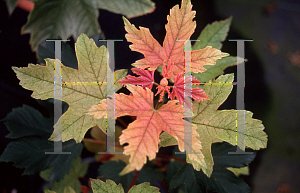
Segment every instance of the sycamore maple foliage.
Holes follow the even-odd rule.
[[[159,44],[152,36],[147,28],[142,27],[138,31],[128,20],[124,18],[125,28],[127,32],[126,37],[128,41],[134,43],[129,47],[133,50],[143,53],[146,57],[132,64],[140,68],[133,68],[133,72],[141,76],[135,77],[130,75],[118,82],[124,85],[131,91],[132,95],[116,94],[115,99],[115,108],[111,107],[115,112],[116,117],[128,115],[137,116],[137,120],[130,124],[120,137],[120,145],[127,143],[130,144],[124,148],[124,153],[130,157],[129,163],[120,174],[125,174],[135,170],[140,170],[147,160],[147,155],[150,161],[155,158],[158,151],[159,136],[163,130],[174,137],[178,143],[179,151],[184,151],[184,129],[188,122],[184,121],[184,109],[182,105],[184,98],[184,84],[185,82],[182,70],[184,69],[184,41],[178,40],[188,40],[193,33],[196,25],[193,20],[195,13],[192,9],[191,1],[183,0],[180,9],[178,5],[172,8],[168,17],[168,22],[166,26],[166,35],[162,48]],[[191,60],[192,64],[191,71],[196,73],[205,71],[204,65],[213,65],[215,61],[228,55],[207,45],[206,48],[192,51],[192,56]],[[192,153],[187,155],[187,162],[192,164],[196,170],[207,167],[204,161],[204,157],[201,153],[201,143],[198,138],[196,127],[192,126],[192,142]],[[162,100],[166,91],[172,100],[157,109],[153,105],[153,94],[150,90],[155,83],[158,90],[156,95],[160,94],[160,103]],[[103,100],[100,104],[92,107],[89,114],[99,118],[105,117],[107,109],[107,101]],[[201,88],[194,88],[192,91],[192,98],[199,101],[210,99]],[[154,82],[154,70],[162,64],[163,79],[158,84]],[[173,86],[168,85],[168,79],[172,79],[173,76],[175,81]],[[194,77],[192,83],[200,82]],[[176,98],[179,100],[180,104],[177,104]],[[129,85],[142,85],[142,87]],[[169,90],[172,87],[172,94]]]
[[[107,99],[106,90],[115,88],[104,85],[68,84],[73,83],[107,82],[107,51],[105,46],[97,47],[92,39],[88,38],[85,34],[80,35],[75,46],[78,63],[78,69],[70,68],[62,64],[62,100],[68,103],[69,107],[62,116],[62,133],[57,134],[57,125],[54,125],[54,131],[49,140],[53,140],[59,135],[63,142],[63,149],[69,149],[70,139],[74,139],[78,143],[82,141],[87,131],[91,128],[90,133],[93,138],[104,143],[97,147],[88,140],[84,140],[85,147],[92,152],[105,151],[104,142],[108,109],[114,109],[114,118],[130,115],[137,118],[121,132],[121,128],[116,128],[116,150],[124,151],[125,155],[121,154],[112,158],[102,157],[97,160],[122,160],[127,163],[110,161],[99,167],[99,175],[105,178],[109,176],[117,183],[122,182],[123,187],[130,192],[158,192],[157,188],[151,187],[146,182],[135,187],[127,183],[128,179],[133,179],[134,170],[141,170],[140,175],[141,179],[137,178],[140,183],[162,178],[151,168],[146,165],[147,159],[151,160],[155,159],[159,148],[178,144],[179,151],[192,150],[183,157],[188,162],[181,166],[174,162],[168,165],[167,175],[170,191],[178,186],[183,185],[189,191],[201,192],[198,187],[204,188],[215,191],[226,191],[227,186],[241,183],[236,177],[224,167],[245,167],[255,156],[245,156],[236,163],[228,160],[233,160],[237,157],[226,154],[228,149],[232,150],[236,144],[236,130],[237,110],[218,110],[219,106],[226,100],[233,88],[231,84],[234,78],[233,74],[221,75],[215,80],[214,78],[223,73],[224,68],[236,64],[237,58],[221,52],[221,43],[225,38],[232,18],[206,26],[200,36],[204,41],[195,44],[191,53],[191,70],[194,76],[185,76],[185,41],[189,40],[195,29],[196,25],[193,20],[195,13],[189,0],[183,0],[180,7],[177,5],[171,9],[166,26],[166,36],[162,47],[152,36],[149,29],[141,27],[138,29],[124,18],[125,28],[127,32],[126,39],[133,44],[129,48],[143,54],[144,58],[135,62],[132,72],[138,76],[127,75],[127,70],[119,70],[115,72],[115,87],[116,91],[123,85],[130,91],[131,95],[115,94],[113,98]],[[84,176],[87,166],[71,156],[67,163],[73,162],[76,167],[58,171],[61,167],[48,168],[52,165],[42,163],[52,163],[51,158],[45,156],[44,149],[37,148],[38,153],[42,153],[39,159],[34,158],[27,152],[32,152],[32,147],[38,140],[24,140],[19,144],[25,144],[26,161],[27,165],[17,157],[19,147],[17,142],[10,146],[1,157],[0,161],[14,161],[17,167],[31,169],[31,166],[39,164],[42,177],[54,184],[52,190],[60,192],[79,192],[78,176]],[[46,99],[53,98],[54,68],[56,60],[46,59],[46,66],[30,64],[24,68],[13,68],[23,87],[33,91],[32,97],[39,99]],[[267,136],[263,131],[264,127],[260,121],[252,118],[252,113],[244,110],[245,120],[245,146],[256,150],[266,147]],[[52,127],[51,121],[47,124],[46,134],[36,129],[36,123],[24,134],[16,133],[20,126],[12,124],[15,120],[11,118],[18,115],[18,111],[7,118],[9,129],[12,133],[10,137],[30,136],[39,132],[45,139],[49,138]],[[103,182],[99,180],[91,180],[93,192],[123,192],[123,188],[112,181]],[[191,96],[194,101],[190,105],[185,103],[185,86],[192,84]],[[185,127],[191,128],[192,140],[192,146],[184,141]],[[219,82],[228,83],[216,85],[206,84],[201,88],[193,86],[200,81]],[[224,141],[230,144],[223,144],[222,153],[216,151],[214,143]],[[191,122],[185,120],[185,108],[193,110]],[[155,69],[161,72],[162,78],[158,84],[154,80]],[[28,113],[32,116],[41,117],[24,107],[23,114]],[[193,181],[188,180],[185,175],[197,175]],[[19,115],[17,121],[21,126],[24,121]],[[81,149],[77,143],[78,149],[72,156],[80,154]],[[156,95],[160,95],[157,104],[153,103]],[[58,174],[65,174],[69,172],[62,181]],[[249,187],[240,186],[242,190],[248,191]],[[77,185],[69,185],[75,180]],[[152,179],[150,172],[157,177]],[[220,162],[219,154],[224,159]],[[141,176],[148,176],[145,181]],[[219,178],[225,179],[223,184]],[[122,176],[116,175],[119,171]],[[63,157],[59,157],[59,163]]]

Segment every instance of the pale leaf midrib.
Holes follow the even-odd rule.
[[[211,125],[202,123],[200,122],[201,123],[196,123],[192,122],[195,124],[202,125],[200,126],[210,127],[222,130],[231,131],[236,133],[236,132],[244,135],[249,137],[250,138],[259,139],[257,140],[263,141],[259,138],[258,138],[255,136],[248,134],[247,133],[234,130],[225,128],[220,126]]]
[[[143,43],[144,41],[145,46],[146,44],[148,48],[155,53],[157,57],[163,61],[165,61],[155,52],[154,52],[154,48],[153,50],[142,38],[141,39],[139,35],[134,32],[134,30],[132,30],[132,26],[134,29],[135,27],[134,25],[133,27],[131,23],[129,23],[130,29],[136,37],[138,37]],[[150,29],[149,32],[150,33],[152,40],[153,38],[155,42],[156,40],[152,35],[150,32]],[[137,29],[137,27],[136,29],[141,32],[141,29]],[[162,46],[158,43],[160,47]]]
[[[20,73],[21,73],[26,76],[30,77],[28,78],[33,78],[39,80],[41,82],[46,82],[50,84],[53,84],[54,86],[54,80],[52,81],[47,80],[39,78],[40,77],[36,77],[30,74],[28,74],[22,71],[18,70],[18,68],[13,68]],[[62,88],[68,89],[81,94],[94,98],[98,99],[102,99],[101,100],[105,98],[105,97],[102,98],[97,96],[82,92],[81,92],[77,90],[72,88],[73,87],[68,87],[64,85],[62,85]],[[51,92],[53,91],[54,93],[54,88]],[[100,92],[102,93],[101,89]],[[36,92],[35,90],[34,92]],[[48,98],[50,98],[49,96]],[[40,96],[40,93],[39,94]],[[54,96],[53,97],[54,99]]]
[[[223,30],[227,24],[228,20],[226,21],[225,19],[226,22],[223,23],[225,24],[221,26],[216,32],[216,33],[213,34],[213,35],[208,38],[209,39],[205,41],[207,41],[207,45],[204,46],[208,46],[208,45],[211,41],[214,36],[216,36],[216,34],[219,34],[221,30]],[[221,43],[221,41],[218,41],[218,43]],[[213,25],[212,23],[209,27]],[[201,38],[201,35],[200,36]],[[222,47],[222,44],[221,45]]]

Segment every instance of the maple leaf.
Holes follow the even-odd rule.
[[[162,106],[158,109],[153,109],[153,94],[150,89],[146,88],[146,90],[139,86],[127,85],[127,87],[131,93],[131,95],[119,94],[115,94],[115,99],[107,99],[110,100],[115,100],[115,117],[118,117],[128,115],[137,116],[137,119],[129,125],[127,129],[125,129],[120,137],[120,145],[127,143],[130,145],[124,147],[124,152],[126,155],[130,155],[129,163],[120,174],[123,175],[135,170],[140,170],[146,162],[148,156],[150,160],[154,159],[158,150],[159,137],[162,131],[164,131],[168,133],[176,139],[178,143],[180,151],[184,151],[184,126],[188,124],[188,122],[184,120],[184,109],[182,105],[176,104],[179,101],[172,100]],[[101,103],[92,107],[89,114],[95,116],[95,118],[101,118],[106,116],[107,110],[107,100],[103,100]],[[198,154],[188,154],[187,159],[187,163],[192,163],[195,169],[200,170],[201,166],[205,168],[204,158],[202,154]],[[197,137],[195,127],[192,127],[192,140],[193,146],[191,146],[192,152],[201,152],[201,144]]]
[[[83,33],[78,39],[75,45],[76,53],[78,61],[78,70],[64,66],[63,63],[61,69],[63,86],[62,84],[62,100],[68,103],[69,107],[67,111],[61,116],[62,124],[62,134],[54,131],[50,139],[54,140],[56,136],[61,135],[60,140],[65,141],[74,138],[78,144],[83,139],[87,130],[94,126],[98,125],[101,129],[106,128],[106,124],[105,119],[97,120],[92,116],[85,114],[91,106],[98,104],[103,99],[107,98],[107,89],[114,89],[113,87],[109,87],[105,84],[90,84],[93,83],[106,83],[107,63],[107,51],[105,46],[97,47],[92,39],[90,39]],[[54,64],[55,60],[51,59],[46,59],[46,66],[30,64],[26,67],[19,68],[13,67],[14,70],[20,80],[20,84],[25,88],[33,91],[32,97],[38,99],[44,100],[50,98],[54,98]],[[115,80],[117,81],[124,77],[128,70],[119,70],[115,72]],[[115,87],[116,91],[122,87],[120,84],[116,83]],[[57,130],[57,124],[53,127]],[[79,84],[73,84],[74,82]]]
[[[148,87],[150,89],[152,88],[154,81],[154,72],[156,71],[150,71],[138,68],[133,68],[131,69],[135,74],[139,75],[139,77],[135,77],[130,75],[128,75],[118,82],[119,83],[125,86],[127,84],[138,85],[142,85],[144,89],[146,87]]]
[[[232,84],[217,85],[205,84],[203,89],[210,99],[202,102],[194,101],[193,104],[193,114],[192,123],[196,125],[198,134],[203,147],[202,150],[205,158],[206,166],[202,168],[204,173],[210,176],[212,172],[214,163],[211,152],[211,144],[217,141],[225,141],[233,145],[237,143],[236,139],[237,133],[236,122],[239,117],[237,117],[237,110],[217,110],[219,106],[223,103],[231,92],[233,87]],[[261,148],[266,148],[267,142],[267,136],[265,132],[263,132],[264,127],[260,121],[252,118],[252,113],[248,111],[245,111],[245,146],[257,150]],[[176,141],[168,133],[164,133],[160,136],[161,142],[160,146],[176,145]],[[232,73],[227,75],[222,75],[217,79],[211,82],[221,82],[228,83],[233,82],[234,77]]]
[[[184,94],[185,90],[184,86],[187,85],[191,84],[189,83],[185,83],[184,77],[184,73],[182,72],[175,76],[175,79],[174,84],[170,97],[174,101],[176,97],[180,102],[182,105],[184,102]],[[209,100],[209,98],[201,88],[193,88],[191,92],[192,95],[191,95],[193,99],[200,101],[207,100]],[[201,83],[200,81],[193,77],[192,80],[192,83]],[[186,82],[191,82],[190,80],[190,76],[187,76]]]
[[[164,64],[170,65],[174,65],[171,78],[173,79],[175,75],[185,70],[184,69],[184,49],[185,41],[189,40],[195,29],[196,24],[193,20],[196,11],[191,11],[192,7],[190,0],[182,0],[181,8],[177,5],[170,10],[170,14],[167,18],[168,22],[166,25],[166,36],[162,46],[155,40],[147,28],[141,27],[138,29],[125,18],[123,17],[125,25],[125,30],[128,32],[125,37],[126,37],[127,41],[134,43],[130,46],[131,50],[142,53],[146,58],[136,61],[133,65],[140,68],[148,68],[155,71],[157,67]],[[195,73],[204,72],[206,69],[202,66],[207,65],[214,65],[217,60],[229,55],[217,49],[208,46],[199,50],[193,50],[191,53],[192,58],[191,59],[192,65],[191,70]]]
[[[117,184],[121,183],[126,193],[128,190],[129,189],[136,172],[134,171],[122,176],[118,174],[126,167],[126,163],[122,161],[109,161],[104,163],[99,167],[98,172],[98,176],[101,176],[101,180],[105,181],[106,180],[112,180]],[[145,182],[157,181],[163,179],[164,179],[164,175],[162,171],[160,170],[155,169],[146,165],[140,170],[138,175],[135,181],[135,184],[139,184]]]
[[[66,192],[65,190],[69,187],[75,190],[75,191],[69,193],[81,192],[80,186],[81,184],[79,180],[79,178],[80,178],[84,177],[87,173],[89,165],[89,163],[87,162],[82,163],[82,158],[78,157],[72,162],[71,166],[71,170],[67,175],[66,174],[62,180],[55,182],[51,185],[47,184],[44,186],[44,190],[49,190],[50,186],[52,191],[59,193]],[[48,181],[50,180],[52,176],[51,174],[52,168],[47,169],[40,172],[40,177],[45,180]]]
[[[93,192],[98,193],[106,192],[113,193],[125,193],[123,188],[121,184],[117,185],[114,181],[110,180],[106,180],[106,182],[96,179],[91,179],[91,185]],[[158,188],[153,186],[152,185],[151,187],[149,182],[144,182],[144,183],[137,185],[133,186],[128,192],[129,193],[139,193],[143,192],[148,193],[158,193],[160,192]]]
[[[76,157],[80,156],[83,148],[81,143],[76,144],[74,140],[70,140],[62,143],[62,152],[71,152],[71,155],[67,154],[51,155],[44,153],[49,151],[53,151],[54,143],[48,140],[53,131],[54,114],[54,110],[53,100],[50,99],[46,101],[37,100],[37,102],[46,108],[50,116],[49,118],[44,117],[39,111],[29,106],[25,105],[21,108],[16,108],[4,118],[7,129],[11,132],[5,137],[15,139],[14,141],[8,144],[0,157],[0,162],[14,162],[14,166],[25,169],[23,175],[31,175],[48,168],[52,168],[51,175],[50,184],[56,181],[62,180],[64,176],[70,172],[72,162]],[[62,104],[63,112],[67,109],[67,104]]]
[[[155,4],[149,0],[112,0],[108,1],[104,0],[53,0],[51,1],[45,0],[34,1],[35,5],[28,18],[28,22],[22,27],[22,33],[31,33],[30,42],[33,50],[37,50],[39,44],[43,43],[47,38],[61,38],[64,40],[72,36],[77,39],[81,33],[86,33],[89,37],[100,33],[100,27],[97,20],[99,16],[99,9],[104,9],[116,13],[123,14],[130,18],[146,14],[152,12],[155,8]],[[7,0],[9,9],[11,11],[15,8],[17,0]]]

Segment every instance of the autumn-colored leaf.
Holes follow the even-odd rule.
[[[172,136],[178,141],[179,149],[180,151],[184,151],[184,126],[188,124],[188,122],[184,121],[184,109],[182,105],[176,104],[179,101],[173,100],[169,101],[168,103],[163,105],[158,109],[153,109],[153,94],[150,89],[146,88],[146,90],[139,86],[127,85],[127,87],[132,94],[131,95],[119,94],[115,94],[115,117],[118,117],[128,115],[137,116],[137,119],[129,125],[127,129],[125,129],[120,137],[120,145],[127,143],[130,145],[124,147],[124,153],[131,156],[130,157],[129,163],[120,174],[126,174],[134,170],[140,170],[146,162],[148,156],[150,160],[154,159],[158,150],[159,137],[162,131],[169,133]],[[89,114],[95,116],[95,118],[101,118],[106,116],[108,102],[104,99],[101,103],[92,107]],[[188,154],[187,159],[187,163],[192,163],[195,169],[200,170],[201,167],[205,166],[203,154],[198,154]],[[201,143],[197,138],[197,134],[194,126],[192,126],[192,132],[193,136],[192,140],[193,146],[191,148],[193,152],[201,152]]]
[[[139,77],[131,76],[132,75],[127,75],[126,77],[119,81],[118,82],[123,85],[129,84],[136,85],[142,85],[143,88],[147,87],[150,89],[152,88],[154,80],[154,72],[156,71],[150,71],[138,68],[133,68],[131,69],[135,74],[139,75]]]
[[[185,41],[189,40],[195,29],[196,24],[193,20],[196,11],[192,11],[192,6],[189,0],[182,0],[181,8],[177,5],[171,9],[170,14],[167,18],[168,22],[166,25],[166,36],[162,46],[155,40],[147,28],[141,27],[138,29],[125,18],[124,17],[125,29],[127,32],[126,37],[127,41],[132,42],[130,46],[131,50],[142,53],[146,58],[136,61],[133,65],[140,68],[148,68],[151,70],[155,70],[159,66],[165,64],[169,65],[174,64],[172,79],[176,75],[184,70],[184,49]],[[206,48],[198,50],[191,51],[192,72],[198,73],[205,71],[204,65],[214,65],[217,60],[229,55],[217,49],[207,46]]]

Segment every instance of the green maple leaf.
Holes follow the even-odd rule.
[[[76,144],[74,140],[70,140],[62,143],[62,152],[71,152],[71,155],[67,154],[61,154],[57,155],[53,154],[45,154],[45,152],[53,152],[54,143],[48,140],[53,131],[53,124],[54,120],[53,111],[53,101],[50,100],[46,101],[37,101],[49,110],[50,117],[48,118],[44,117],[39,111],[29,106],[25,105],[21,108],[16,108],[4,118],[7,129],[11,132],[5,137],[9,138],[16,139],[7,146],[0,158],[0,161],[7,162],[14,162],[14,165],[19,168],[25,168],[24,175],[30,175],[39,172],[48,168],[52,168],[51,173],[51,178],[49,182],[51,184],[55,181],[61,180],[70,170],[72,161],[81,154],[83,148],[82,144]],[[66,104],[63,104],[63,112],[66,108]]]
[[[68,103],[69,107],[66,113],[64,113],[60,119],[62,119],[62,133],[55,132],[57,125],[54,126],[55,130],[50,138],[52,140],[56,137],[65,141],[74,138],[77,143],[82,140],[87,130],[92,127],[97,125],[105,131],[106,126],[105,119],[96,119],[92,116],[86,114],[91,106],[98,104],[103,99],[107,97],[106,91],[107,87],[105,84],[100,85],[94,84],[96,85],[80,85],[64,84],[62,87],[62,100]],[[78,70],[67,67],[62,64],[62,82],[106,82],[107,64],[107,52],[105,46],[97,47],[92,39],[89,39],[86,35],[82,34],[78,39],[76,45],[75,45],[78,62]],[[43,99],[54,98],[54,59],[46,59],[46,66],[37,65],[31,64],[27,67],[21,68],[13,67],[13,69],[16,73],[18,78],[21,80],[20,83],[24,88],[34,91],[31,97],[38,99]],[[121,79],[127,74],[127,70],[119,70],[115,72],[115,80],[116,82]],[[120,84],[116,83],[115,86],[116,91],[121,88]],[[113,87],[107,89],[114,89]]]
[[[77,193],[75,191],[72,187],[68,186],[66,186],[63,191],[63,193]],[[59,192],[49,190],[45,190],[44,193],[57,193]]]
[[[169,193],[175,192],[176,188],[179,187],[186,190],[185,192],[190,192],[197,193],[206,192],[209,190],[222,193],[226,193],[251,192],[250,188],[242,179],[237,177],[234,173],[227,169],[227,167],[232,167],[236,169],[246,166],[255,158],[255,153],[251,154],[228,154],[228,152],[232,152],[236,150],[236,147],[224,142],[222,143],[216,143],[212,144],[212,154],[215,162],[214,169],[211,176],[207,177],[202,171],[197,171],[193,169],[190,164],[180,162],[176,161],[172,161],[168,166],[166,173],[167,173],[167,182],[169,185]],[[175,154],[174,156],[179,157]]]
[[[209,97],[211,99],[200,103],[198,102],[194,102],[193,107],[194,116],[191,122],[197,126],[197,131],[200,137],[200,140],[203,146],[203,153],[207,164],[207,168],[202,168],[208,172],[204,173],[212,173],[213,161],[211,153],[211,144],[216,140],[220,140],[225,141],[235,146],[237,142],[236,139],[237,132],[236,130],[237,110],[217,110],[220,105],[224,102],[231,92],[233,87],[232,84],[216,85],[211,85],[207,84],[202,88]],[[263,132],[264,128],[261,121],[256,119],[252,118],[253,113],[245,110],[245,146],[255,150],[259,150],[261,148],[266,148],[267,142],[267,136],[265,132]],[[233,82],[234,78],[233,74],[229,74],[221,76],[213,82]]]
[[[92,189],[94,193],[101,193],[105,192],[110,193],[125,193],[123,188],[121,184],[117,185],[114,181],[110,180],[108,180],[105,182],[98,180],[91,179],[91,183]],[[150,184],[146,182],[132,187],[128,192],[129,193],[142,193],[140,192],[147,193],[159,193],[159,189],[150,185]]]
[[[120,161],[109,161],[104,163],[99,167],[98,172],[99,176],[101,176],[103,181],[108,180],[112,180],[117,184],[121,183],[124,188],[125,191],[127,192],[135,175],[136,171],[133,171],[125,175],[121,176],[118,174],[126,167],[126,163],[123,163],[125,162],[118,160]],[[135,184],[139,184],[145,182],[149,182],[157,180],[163,179],[164,176],[162,172],[147,166],[144,166],[139,173],[137,178],[136,179]]]
[[[202,49],[206,47],[206,46],[210,46],[217,49],[221,49],[222,47],[222,43],[225,39],[228,33],[232,18],[231,16],[230,18],[229,18],[225,20],[213,22],[212,24],[208,24],[203,30],[197,40],[201,40],[195,43],[193,47],[193,50]]]
[[[84,177],[86,175],[88,168],[89,162],[81,163],[81,159],[82,158],[78,157],[72,162],[70,172],[66,175],[65,175],[63,179],[57,182],[54,182],[51,186],[51,190],[58,193],[66,192],[66,190],[71,193],[74,192],[81,192],[80,187],[81,184],[78,178],[80,177]],[[40,175],[44,180],[49,181],[50,179],[50,174],[52,170],[52,168],[50,168],[41,172],[40,171]],[[45,186],[44,185],[44,190],[47,191],[49,190],[49,184]]]
[[[155,4],[149,0],[113,0],[109,1],[101,0],[94,0],[96,5],[98,8],[103,9],[116,13],[124,15],[129,18],[131,18],[143,15],[147,13],[151,13],[155,8]]]
[[[35,5],[28,18],[28,22],[23,26],[22,31],[24,33],[31,33],[30,42],[33,50],[37,50],[39,44],[40,44],[49,38],[61,38],[65,40],[71,36],[77,39],[81,33],[85,33],[90,37],[99,33],[100,33],[100,27],[98,23],[99,9],[106,9],[106,10],[125,15],[130,18],[148,13],[153,11],[155,7],[153,3],[149,0],[133,0],[129,1],[125,0],[112,0],[110,1],[100,0],[40,0],[35,2]],[[7,5],[11,13],[16,5],[16,0],[7,0]]]
[[[214,163],[211,152],[211,145],[217,140],[225,141],[233,145],[236,145],[236,138],[237,132],[236,130],[237,110],[217,110],[220,105],[224,102],[231,92],[233,87],[231,84],[210,85],[206,84],[203,89],[210,99],[210,100],[200,102],[194,101],[193,106],[193,111],[194,115],[192,119],[192,123],[197,126],[197,130],[202,146],[202,152],[204,156],[206,164],[205,168],[202,167],[204,173],[210,176],[212,172]],[[264,127],[260,120],[254,119],[252,117],[253,113],[245,110],[245,146],[255,150],[262,148],[266,148],[267,142],[267,136],[265,132],[263,132]],[[163,133],[160,137],[160,146],[176,145],[177,143],[169,134]],[[211,82],[226,82],[228,83],[233,82],[234,77],[233,74],[219,76],[221,77]]]
[[[226,39],[231,23],[232,17],[228,18],[229,19],[213,22],[212,24],[208,24],[202,31],[200,35],[200,36],[196,39],[201,41],[196,41],[194,45],[193,46],[193,50],[203,49],[207,46],[211,46],[213,48],[220,49],[221,51],[222,46],[222,42]],[[202,73],[194,74],[195,79],[196,78],[202,82],[206,82],[212,79],[213,79],[219,75],[223,74],[223,70],[230,66],[237,65],[237,57],[229,56],[231,57],[222,58],[218,60],[217,60],[215,65],[207,65],[204,67],[208,70]]]

